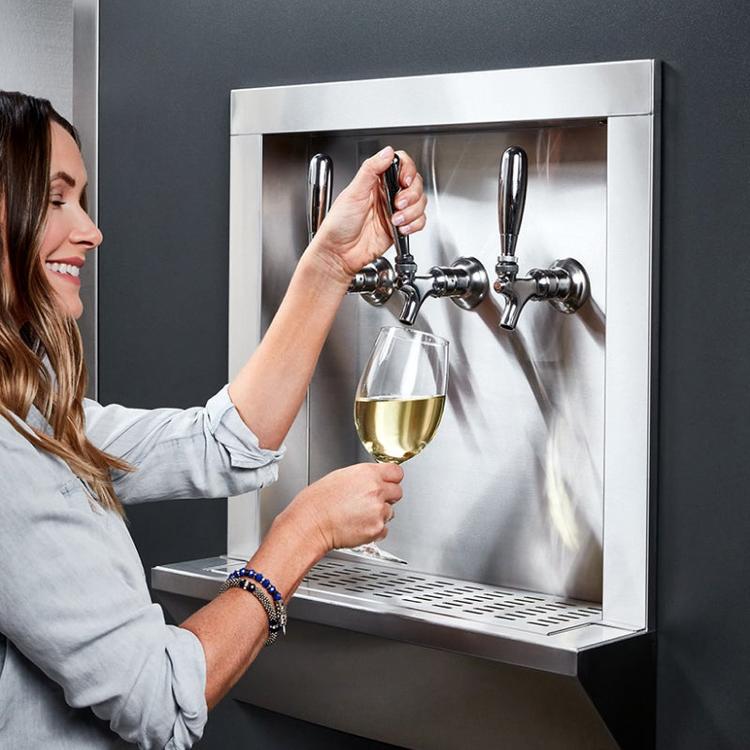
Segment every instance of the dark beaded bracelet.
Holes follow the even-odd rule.
[[[280,601],[283,605],[283,598],[280,592],[272,585],[270,580],[261,573],[254,570],[242,567],[241,569],[234,571],[230,574],[229,579],[246,577],[251,578],[258,582],[269,594],[275,602]]]
[[[230,588],[240,587],[253,594],[263,607],[269,619],[269,636],[264,645],[272,645],[278,637],[279,632],[286,634],[287,614],[283,599],[280,593],[262,573],[244,567],[231,573],[220,589],[220,593]],[[263,594],[260,587],[256,586],[256,581],[262,588]],[[266,597],[266,592],[271,600]]]

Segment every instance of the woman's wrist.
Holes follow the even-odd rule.
[[[247,566],[264,573],[271,579],[284,599],[288,601],[302,577],[329,551],[322,536],[308,526],[304,518],[298,518],[294,512],[287,508],[275,518],[261,546],[248,562]]]
[[[328,539],[315,519],[293,504],[284,509],[272,522],[270,531],[292,544],[303,562],[309,568],[321,560],[331,549]]]
[[[316,281],[323,287],[341,295],[345,294],[352,279],[352,275],[345,266],[339,254],[323,240],[315,237],[305,251],[299,264],[305,268],[306,276]]]

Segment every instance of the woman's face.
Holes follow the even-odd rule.
[[[52,288],[60,312],[77,319],[82,314],[83,306],[80,297],[80,273],[86,260],[87,254],[102,242],[102,234],[79,203],[88,179],[79,148],[71,136],[63,127],[53,122],[51,128],[50,199],[40,247],[40,258]]]

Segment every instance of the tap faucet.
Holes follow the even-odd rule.
[[[313,156],[309,164],[307,190],[307,207],[308,243],[312,242],[314,237],[327,214],[331,204],[333,183],[333,160],[326,154],[320,153]]]
[[[417,265],[410,251],[410,241],[408,236],[401,234],[393,223],[389,222],[396,254],[395,267],[395,285],[405,300],[398,320],[407,325],[413,325],[423,302],[430,290],[430,277],[417,275]],[[397,154],[382,177],[383,201],[389,221],[393,214],[395,197],[400,188],[399,183],[400,159]]]
[[[500,166],[498,200],[498,214],[500,238],[500,252],[495,269],[497,277],[493,286],[495,291],[504,297],[505,303],[499,327],[509,330],[514,330],[524,307],[529,300],[546,300],[559,311],[565,313],[575,313],[590,297],[590,283],[584,267],[575,259],[569,258],[556,260],[549,269],[532,268],[526,276],[519,276],[516,249],[524,211],[527,186],[528,162],[526,152],[520,146],[511,146],[503,153]]]
[[[424,301],[430,297],[448,297],[463,309],[471,309],[480,303],[485,296],[490,283],[483,265],[475,258],[460,258],[449,267],[441,266],[433,266],[427,274],[418,274],[417,264],[410,250],[409,237],[400,233],[397,227],[390,222],[394,246],[396,251],[395,270],[395,287],[404,299],[399,321],[406,325],[413,325]],[[395,197],[399,190],[399,180],[400,160],[397,154],[382,177],[383,201],[389,220],[393,215]]]
[[[327,214],[331,204],[333,181],[333,161],[327,154],[319,153],[312,157],[309,166],[307,192],[307,201],[308,241],[311,242]],[[394,283],[394,274],[390,261],[381,257],[366,266],[356,273],[347,291],[349,294],[358,293],[368,302],[376,306],[384,304],[392,295]]]

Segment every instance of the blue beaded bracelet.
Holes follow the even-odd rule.
[[[227,580],[244,577],[251,578],[258,582],[268,593],[275,602],[280,602],[283,606],[283,599],[281,593],[272,585],[270,580],[261,573],[244,567],[232,572],[229,576]]]

